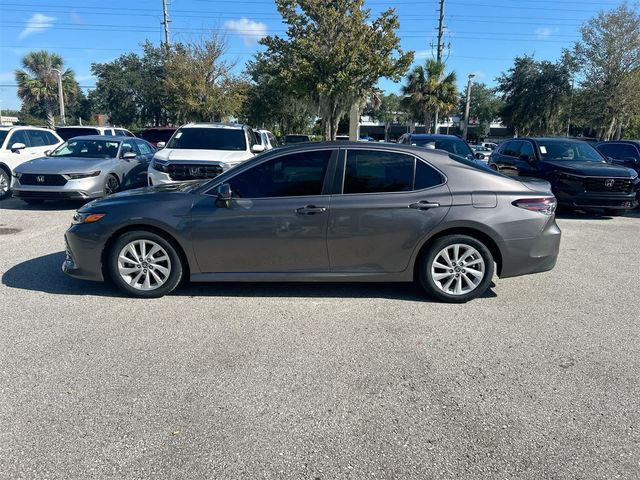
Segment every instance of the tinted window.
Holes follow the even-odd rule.
[[[167,148],[182,149],[203,149],[218,150],[241,151],[247,149],[245,134],[244,129],[216,128],[184,128],[177,131],[167,145]]]
[[[20,130],[12,133],[12,134],[7,145],[7,149],[10,149],[13,144],[18,143],[24,143],[28,148],[30,144],[27,136],[25,131],[24,130]]]
[[[46,132],[46,134],[48,141],[48,145],[53,145],[59,143],[60,140],[52,133],[50,132]]]
[[[420,160],[416,160],[414,190],[419,190],[436,186],[443,183],[443,179],[440,173],[432,167]]]
[[[619,155],[619,144],[604,144],[597,147],[597,149],[604,155],[613,158],[617,159],[620,158]]]
[[[433,139],[411,138],[411,144],[418,146],[432,145],[435,149],[443,150],[455,154],[465,156],[474,154],[466,142],[460,139],[450,138],[452,139]]]
[[[275,137],[272,133],[271,133],[266,134],[268,135],[269,140],[272,147],[277,145],[277,141]]]
[[[129,152],[133,152],[137,155],[141,154],[140,153],[137,146],[135,141],[133,140],[127,140],[122,142],[121,150],[120,152],[120,156],[121,156],[125,153]]]
[[[30,141],[31,147],[35,147],[46,146],[51,144],[48,137],[47,132],[43,131],[35,130],[27,130],[27,135]]]
[[[412,156],[390,152],[361,150],[349,150],[347,156],[343,194],[409,191],[413,190],[414,164],[415,160]]]
[[[112,129],[108,128],[109,129],[104,129],[104,131],[100,134],[105,135],[114,135],[114,133]]]
[[[537,140],[542,160],[550,161],[582,161],[605,162],[604,158],[599,153],[594,147],[585,142],[572,140],[552,139],[546,140]]]
[[[67,127],[65,128],[60,128],[56,129],[56,133],[65,141],[77,136],[92,135],[101,134],[96,128],[86,127]]]
[[[0,130],[0,147],[6,138],[8,134],[8,131],[2,130]]]
[[[73,139],[66,142],[61,145],[51,153],[51,157],[70,157],[93,158],[115,158],[117,154],[119,145],[119,141],[101,140]]]
[[[331,150],[324,150],[286,155],[260,164],[235,176],[228,182],[235,197],[248,198],[281,197],[319,195],[322,193],[323,184],[331,154]]]
[[[121,129],[115,129],[115,135],[118,136],[128,136],[125,130]]]
[[[284,139],[285,144],[286,143],[298,143],[309,142],[310,140],[309,136],[307,135],[286,135]]]
[[[174,129],[161,130],[147,130],[142,133],[141,136],[144,140],[151,142],[167,142],[175,131]]]
[[[522,141],[518,156],[526,155],[530,158],[535,158],[535,155],[533,145],[528,141]]]
[[[519,154],[519,150],[520,146],[518,141],[507,141],[501,149],[500,153],[506,156],[508,156],[517,157]]]
[[[618,159],[636,159],[640,158],[638,152],[632,145],[624,144],[619,145]]]

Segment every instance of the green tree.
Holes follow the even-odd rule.
[[[364,0],[276,0],[276,5],[288,27],[286,37],[270,36],[260,41],[268,49],[256,58],[265,62],[273,68],[273,74],[282,80],[282,88],[287,89],[289,95],[310,100],[315,105],[322,122],[322,130],[326,139],[335,139],[340,119],[355,105],[368,96],[382,77],[399,80],[412,62],[413,52],[405,53],[400,47],[400,40],[395,31],[400,27],[394,9],[388,9],[372,20],[370,10],[364,8]]]
[[[70,69],[65,69],[63,59],[59,55],[44,50],[29,52],[22,59],[22,68],[15,71],[15,76],[18,87],[18,96],[27,108],[43,111],[43,116],[50,127],[54,127],[54,113],[59,111],[58,74],[54,69],[62,71],[62,85],[65,104],[72,103],[80,90],[74,76],[74,72]]]
[[[478,136],[485,137],[489,134],[491,122],[498,118],[503,105],[502,101],[496,93],[494,89],[489,88],[485,83],[473,83],[472,87],[469,114],[471,118],[476,118],[479,126]],[[466,90],[461,96],[458,108],[458,113],[462,119],[464,114],[466,103]]]
[[[406,78],[406,82],[401,91],[405,97],[403,104],[411,115],[414,121],[420,120],[424,122],[426,132],[430,130],[432,123],[434,124],[434,132],[437,128],[437,120],[438,112],[448,114],[457,107],[459,97],[456,85],[456,76],[455,72],[446,73],[446,68],[445,64],[429,58],[424,66],[418,65],[412,70]]]
[[[408,116],[403,110],[401,100],[402,102],[402,97],[393,93],[386,95],[379,95],[379,103],[371,102],[369,103],[364,113],[384,124],[384,129],[385,141],[389,141],[389,133],[391,125],[395,123],[402,123],[406,122]]]
[[[640,114],[640,13],[625,2],[618,7],[608,12],[601,12],[581,27],[581,39],[574,45],[573,58],[579,69],[580,85],[590,99],[586,109],[577,112],[595,128],[601,138],[608,139],[619,137],[622,130],[632,119]]]
[[[498,84],[497,91],[502,94],[503,106],[500,112],[500,116],[506,125],[515,129],[518,134],[529,135],[539,135],[564,133],[566,126],[565,121],[571,90],[571,74],[570,67],[564,62],[553,63],[548,61],[536,61],[532,56],[516,57],[513,67],[506,73],[501,75],[497,80]]]

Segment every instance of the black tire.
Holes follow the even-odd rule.
[[[118,179],[114,174],[110,174],[105,181],[105,183],[103,188],[104,196],[107,196],[116,193],[120,190],[120,183]]]
[[[5,188],[0,187],[0,200],[3,200],[11,196],[11,175],[2,167],[0,167],[0,186],[5,185]],[[3,189],[6,188],[6,190]]]
[[[157,298],[168,294],[174,290],[181,281],[183,273],[183,267],[181,258],[176,249],[170,241],[159,235],[148,231],[132,231],[124,234],[117,239],[112,245],[107,257],[107,265],[109,276],[115,285],[130,296],[142,298]],[[155,243],[164,249],[171,262],[163,266],[169,266],[169,272],[164,283],[151,290],[144,290],[133,286],[124,279],[119,270],[119,257],[120,253],[126,246],[132,242],[142,240]]]
[[[620,209],[605,209],[604,211],[605,215],[614,217],[615,216],[623,216],[626,212],[626,210]]]
[[[23,201],[27,203],[29,205],[40,205],[44,203],[44,200],[42,199],[23,199]]]
[[[450,303],[463,303],[476,298],[484,294],[490,286],[494,272],[494,260],[490,251],[484,243],[470,236],[457,234],[442,237],[436,240],[422,257],[418,272],[420,284],[429,296],[439,301]],[[467,293],[453,294],[446,292],[436,282],[432,273],[432,267],[436,258],[442,250],[457,244],[468,246],[476,251],[478,255],[472,258],[481,257],[484,264],[484,275],[473,289]],[[466,269],[477,271],[475,267],[456,266],[460,269],[457,275],[467,274]],[[461,279],[461,285],[471,286],[465,280]],[[456,271],[452,268],[451,272],[456,275]],[[471,274],[466,278],[473,278]],[[456,276],[454,283],[458,281]]]

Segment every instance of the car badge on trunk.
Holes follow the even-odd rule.
[[[36,177],[36,181],[39,183],[44,183],[45,181],[45,176],[41,175],[40,175]]]
[[[615,182],[615,180],[613,179],[606,179],[604,183],[605,187],[610,188],[614,186]]]

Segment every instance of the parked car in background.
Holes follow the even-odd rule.
[[[277,141],[275,135],[268,130],[260,129],[254,131],[257,136],[259,141],[265,148],[265,150],[271,150],[277,146]]]
[[[577,208],[603,208],[608,215],[619,215],[637,205],[637,192],[640,186],[637,172],[629,168],[608,163],[603,155],[586,142],[568,138],[519,138],[504,142],[491,156],[490,166],[500,172],[513,177],[535,177],[549,181],[560,205]]]
[[[615,141],[611,141],[601,142],[596,145],[597,150],[603,155],[609,159],[614,163],[633,169],[640,174],[640,140],[617,140]]]
[[[135,135],[128,130],[123,128],[115,127],[89,126],[60,126],[56,128],[56,133],[65,141],[77,136],[98,135],[120,136],[135,137]]]
[[[146,170],[155,150],[152,145],[142,139],[100,135],[75,137],[60,145],[47,156],[31,160],[16,167],[13,185],[14,195],[30,203],[40,203],[46,200],[67,199],[87,200],[97,198],[127,189],[140,187],[146,185]]]
[[[336,135],[335,141],[349,141],[350,139],[349,135]]]
[[[498,144],[491,142],[479,142],[478,145],[489,149],[492,151],[496,149],[498,146]]]
[[[25,126],[0,126],[0,201],[11,194],[11,189],[12,175],[15,168],[25,162],[44,155],[46,151],[52,150],[62,143],[63,141],[56,133],[51,130],[45,128]]]
[[[309,135],[301,134],[288,134],[283,137],[282,142],[283,145],[288,145],[293,144],[310,142],[311,140],[310,136]]]
[[[139,136],[157,148],[163,148],[177,129],[177,127],[151,127],[143,130]]]
[[[478,159],[486,162],[484,155],[474,153],[470,146],[462,139],[454,135],[436,134],[422,134],[408,133],[403,135],[399,138],[398,143],[402,144],[428,148],[432,148],[445,151],[451,153],[470,159]]]
[[[454,154],[399,145],[325,142],[276,149],[250,160],[208,182],[164,186],[115,195],[80,208],[65,236],[68,250],[62,269],[73,277],[90,280],[104,280],[104,271],[117,286],[133,297],[157,297],[170,293],[186,275],[193,281],[328,281],[413,282],[416,278],[430,297],[447,302],[464,302],[484,294],[491,284],[495,270],[503,278],[551,270],[556,262],[561,234],[554,217],[556,201],[546,182],[526,183],[499,174]]]
[[[265,147],[258,143],[252,128],[246,125],[238,124],[206,123],[196,123],[182,126],[176,131],[164,148],[156,153],[148,169],[148,185],[158,185],[200,179],[210,179],[264,151]]]
[[[486,147],[479,145],[475,145],[470,147],[474,153],[474,156],[478,159],[488,162],[492,152],[492,150],[487,147]]]

